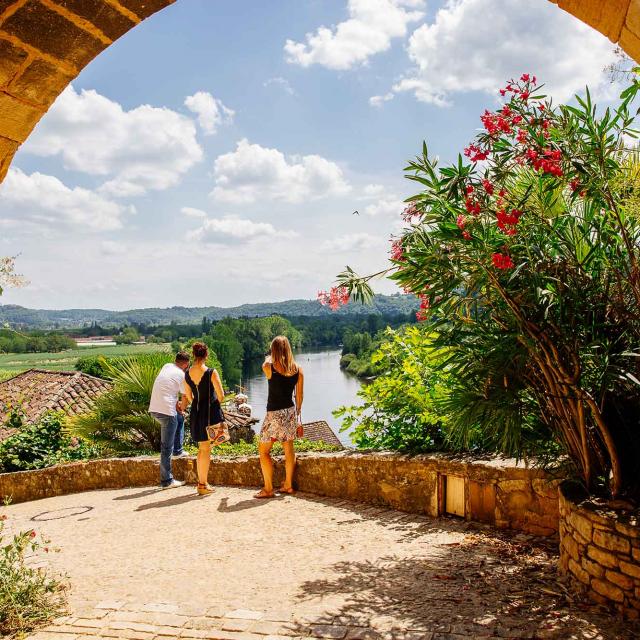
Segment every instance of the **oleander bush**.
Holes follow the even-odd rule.
[[[424,143],[422,153],[406,167],[407,177],[421,188],[402,215],[407,226],[392,244],[390,278],[421,299],[420,319],[427,322],[435,336],[432,347],[447,351],[445,361],[437,365],[452,381],[439,407],[448,424],[447,442],[463,449],[479,438],[496,449],[522,455],[526,450],[527,434],[544,426],[549,431],[549,446],[567,454],[584,485],[593,492],[602,486],[615,496],[640,496],[640,154],[633,144],[635,112],[631,110],[640,86],[637,80],[622,93],[618,107],[599,111],[587,91],[572,104],[556,106],[543,95],[536,78],[526,74],[499,91],[506,100],[499,109],[481,116],[484,129],[451,166],[440,167]],[[360,278],[348,267],[324,301],[336,307],[350,296],[361,301],[371,295],[369,277]]]

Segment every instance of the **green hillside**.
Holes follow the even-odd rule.
[[[352,303],[334,313],[314,300],[292,300],[280,302],[247,304],[231,308],[215,307],[181,307],[137,309],[125,311],[112,311],[100,309],[77,309],[55,310],[30,309],[14,305],[0,305],[0,324],[7,324],[15,328],[32,329],[43,329],[70,328],[86,326],[96,322],[103,326],[120,326],[128,324],[164,325],[173,323],[184,324],[199,324],[204,316],[213,321],[228,317],[262,317],[271,315],[319,317],[332,314],[343,315],[382,314],[407,314],[419,307],[415,296],[396,294],[390,296],[384,295],[376,295],[371,305]]]

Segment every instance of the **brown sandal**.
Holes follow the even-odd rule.
[[[275,498],[275,493],[273,492],[269,493],[263,489],[260,492],[254,495],[254,498],[259,499],[268,499]]]
[[[208,484],[198,483],[197,488],[197,493],[202,496],[209,495],[214,492],[214,489]]]
[[[292,488],[287,489],[283,487],[282,487],[277,490],[277,493],[292,495],[295,495],[296,491]]]

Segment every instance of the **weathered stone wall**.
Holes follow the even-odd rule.
[[[149,16],[175,2],[175,0],[0,0],[0,182],[4,179],[11,161],[20,144],[24,142],[36,124],[68,83],[96,56],[118,38]],[[640,0],[550,0],[557,5],[606,35],[612,42],[617,43],[635,60],[640,61]]]
[[[627,618],[640,618],[640,528],[637,516],[601,507],[589,501],[571,484],[563,483],[560,488],[560,557],[559,564],[561,572],[570,576],[578,589],[587,593],[592,600],[605,604],[611,604]]]
[[[556,482],[547,480],[542,472],[508,460],[453,459],[439,455],[410,457],[395,454],[342,452],[327,454],[301,454],[298,459],[296,485],[298,489],[311,493],[386,506],[413,513],[423,513],[434,517],[443,513],[442,490],[443,482],[448,475],[465,478],[465,517],[470,520],[480,520],[501,528],[509,528],[539,535],[552,535],[558,531],[558,503]],[[70,464],[31,472],[0,474],[0,498],[9,495],[14,503],[89,490],[155,485],[159,480],[158,458],[133,458],[101,460]],[[236,486],[260,486],[262,479],[257,456],[233,459],[212,459],[209,479],[212,484]],[[173,461],[175,477],[192,482],[196,481],[194,458],[180,458]],[[483,511],[479,512],[474,495],[476,487],[482,487]],[[276,482],[282,481],[283,473],[282,461],[276,463]]]

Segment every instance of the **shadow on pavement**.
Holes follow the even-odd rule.
[[[162,508],[175,506],[193,501],[194,500],[205,500],[209,496],[201,496],[196,493],[190,493],[187,495],[181,495],[166,500],[143,504],[137,507],[134,511],[142,511],[155,508]]]
[[[381,629],[414,630],[416,635],[434,633],[433,637],[461,640],[468,638],[551,638],[559,640],[597,638],[609,640],[640,638],[640,624],[623,621],[608,611],[583,601],[568,588],[557,575],[556,558],[541,547],[520,545],[515,538],[505,540],[496,535],[475,532],[466,536],[462,544],[433,544],[429,555],[404,558],[392,555],[374,561],[340,562],[325,567],[326,578],[302,583],[297,596],[303,600],[339,596],[345,604],[293,629],[296,635],[309,635],[315,624],[322,625],[333,619],[333,624],[372,626],[367,633],[367,638],[385,637]]]
[[[225,497],[221,498],[217,511],[223,513],[227,513],[238,512],[262,506],[267,503],[274,500],[281,500],[283,496],[277,496],[270,499],[260,499],[252,498],[248,500],[243,500],[229,505],[229,498]]]

